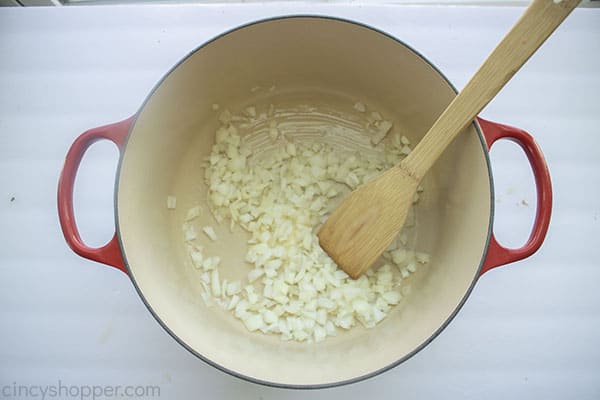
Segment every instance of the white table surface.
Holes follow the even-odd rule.
[[[28,398],[13,391],[16,386],[160,385],[162,399],[248,399],[353,398],[600,399],[600,131],[600,9],[578,9],[490,105],[481,116],[518,126],[533,133],[546,155],[553,179],[555,203],[549,235],[542,249],[531,258],[483,275],[460,314],[436,340],[408,361],[376,378],[344,387],[309,392],[265,387],[237,379],[210,367],[182,348],[152,319],[125,274],[78,257],[67,248],[59,228],[56,209],[56,187],[62,161],[70,144],[85,129],[122,119],[134,113],[152,87],[175,62],[204,41],[239,24],[274,15],[309,13],[339,16],[364,22],[393,34],[426,55],[459,89],[518,16],[522,8],[272,4],[267,5],[102,7],[0,9],[0,277],[0,391],[0,398]],[[505,244],[517,245],[525,240],[534,213],[535,193],[526,160],[513,144],[500,143],[492,153],[497,197],[496,233]],[[118,152],[108,143],[98,143],[86,155],[76,186],[77,216],[83,236],[92,245],[101,245],[113,234],[112,187]]]

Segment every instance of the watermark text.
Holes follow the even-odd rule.
[[[158,398],[161,396],[161,387],[156,385],[68,385],[59,380],[56,383],[47,385],[20,384],[16,382],[9,384],[0,383],[0,398],[9,399],[38,399],[42,400],[49,399],[73,399],[86,400],[90,399],[95,400],[116,398],[129,399],[135,399]]]

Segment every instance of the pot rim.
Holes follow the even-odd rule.
[[[188,59],[209,44],[236,31],[252,26],[272,21],[288,19],[315,18],[340,22],[356,25],[370,30],[387,37],[409,50],[429,65],[450,87],[457,94],[457,89],[437,67],[419,52],[403,41],[384,31],[362,22],[336,16],[316,14],[306,14],[302,13],[269,17],[242,24],[227,30],[207,40],[192,50],[171,67],[152,88],[134,115],[123,144],[117,167],[114,189],[114,202],[116,235],[127,273],[144,305],[163,329],[185,349],[209,365],[234,377],[253,383],[272,387],[288,389],[317,389],[332,388],[357,383],[379,375],[401,364],[415,355],[432,342],[452,321],[464,305],[480,276],[488,251],[492,234],[495,209],[494,198],[494,185],[488,148],[478,122],[475,119],[473,123],[483,150],[490,186],[490,211],[487,236],[481,259],[477,271],[463,297],[448,318],[424,341],[414,349],[394,362],[369,373],[344,380],[333,382],[314,384],[292,384],[269,381],[246,375],[228,368],[215,362],[196,351],[175,333],[168,326],[157,314],[147,300],[137,282],[130,266],[124,246],[121,239],[118,206],[118,192],[123,156],[138,116],[145,107],[149,100],[166,79]]]

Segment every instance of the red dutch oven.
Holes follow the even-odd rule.
[[[411,293],[374,329],[356,328],[315,344],[285,342],[276,337],[248,332],[239,321],[220,309],[207,307],[201,299],[199,280],[187,257],[181,227],[188,207],[206,202],[207,189],[203,184],[202,158],[210,153],[218,120],[212,105],[216,103],[238,111],[247,106],[298,102],[308,104],[326,99],[329,107],[347,108],[357,100],[373,106],[404,131],[414,144],[422,137],[457,92],[445,77],[419,53],[387,34],[355,22],[316,16],[295,16],[260,21],[229,31],[196,49],[164,76],[131,119],[85,131],[68,150],[58,189],[58,207],[61,225],[68,245],[80,256],[120,269],[129,276],[142,299],[159,323],[182,345],[204,361],[235,376],[272,386],[312,388],[338,385],[365,379],[400,364],[424,347],[444,329],[465,302],[478,278],[489,269],[529,257],[541,246],[549,225],[552,201],[551,182],[544,158],[534,139],[523,130],[478,118],[448,149],[424,179],[425,193],[417,209],[416,241],[419,248],[431,254],[431,262],[414,279]],[[493,237],[494,193],[488,150],[499,139],[511,140],[519,145],[531,163],[537,191],[537,210],[531,234],[524,246],[516,249],[505,248]],[[112,140],[120,151],[114,194],[116,233],[104,247],[90,248],[81,240],[73,215],[73,187],[78,167],[87,148],[98,140]],[[244,262],[245,238],[226,229],[216,228],[220,240],[211,245],[211,253],[222,255],[224,274],[244,280],[248,269]],[[177,209],[168,211],[165,199],[170,195],[177,196]],[[216,224],[208,214],[201,223]],[[267,90],[249,90],[254,87],[271,88]]]

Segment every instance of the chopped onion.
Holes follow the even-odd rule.
[[[219,119],[219,120],[222,124],[227,125],[231,122],[232,118],[232,115],[229,110],[225,110],[220,114]]]
[[[190,221],[196,218],[201,215],[201,208],[200,206],[196,206],[188,210],[185,220],[188,221]]]
[[[195,267],[198,269],[202,267],[204,259],[202,253],[199,251],[191,251],[190,254],[190,256]]]
[[[266,127],[266,135],[272,142],[273,151],[267,156],[254,159],[237,128],[251,126],[250,120],[257,117],[256,106],[244,108],[242,116],[234,115],[226,109],[218,117],[222,125],[216,130],[216,140],[206,164],[205,181],[209,189],[208,198],[209,208],[218,222],[229,219],[230,230],[238,225],[250,235],[244,260],[251,265],[244,281],[229,282],[219,277],[220,257],[205,256],[203,248],[193,242],[197,237],[193,222],[203,212],[199,205],[187,211],[183,229],[192,265],[200,271],[201,295],[207,305],[217,304],[241,320],[248,330],[277,335],[283,340],[308,341],[318,342],[337,335],[337,329],[351,329],[358,324],[368,328],[376,326],[409,292],[410,275],[429,262],[429,254],[407,250],[408,236],[404,231],[383,254],[386,264],[353,281],[320,247],[314,229],[334,208],[340,194],[357,187],[399,162],[410,152],[410,141],[396,132],[388,144],[381,143],[392,129],[392,124],[375,111],[365,114],[373,145],[385,148],[385,156],[380,158],[341,150],[323,143],[291,140],[292,135],[281,137],[274,105],[270,105],[267,113],[261,113],[257,124]],[[213,227],[203,225],[202,230],[211,241],[219,240]],[[358,101],[354,106],[355,111],[366,112],[367,107]]]
[[[379,123],[376,127],[376,132],[371,136],[371,140],[372,144],[376,145],[380,143],[386,136],[390,131],[393,125],[390,121],[384,120],[379,122]]]
[[[244,115],[245,113],[248,117],[255,118],[257,114],[256,113],[256,108],[253,106],[248,106],[244,111]]]
[[[245,316],[242,320],[249,331],[255,331],[259,329],[263,326],[264,322],[262,315],[257,313],[252,313],[254,314],[249,314]]]
[[[214,270],[217,268],[220,263],[220,257],[216,256],[212,256],[205,259],[204,260],[202,266],[205,271]]]
[[[383,118],[379,112],[375,111],[373,111],[372,113],[371,111],[370,118],[371,122],[375,122],[383,120]]]
[[[365,105],[361,102],[358,102],[354,104],[353,108],[358,111],[361,112],[365,112],[366,110],[366,109]]]
[[[206,226],[202,228],[203,232],[213,241],[215,241],[217,240],[217,236],[214,230],[211,226]]]
[[[241,282],[239,281],[236,281],[228,283],[226,290],[226,296],[233,296],[241,292]]]
[[[188,227],[184,232],[184,239],[186,242],[190,242],[197,238],[197,234],[195,230],[191,227]]]
[[[170,209],[175,209],[176,207],[176,197],[174,196],[169,195],[168,197],[167,195],[167,208]]]
[[[211,281],[211,287],[213,296],[218,297],[222,296],[221,295],[221,287],[219,281],[219,273],[217,269],[212,270]]]
[[[416,272],[417,266],[418,265],[414,262],[409,262],[406,268],[410,273],[412,273]]]
[[[382,297],[388,304],[393,305],[398,304],[401,298],[401,294],[399,292],[395,291],[389,291],[382,294]]]

